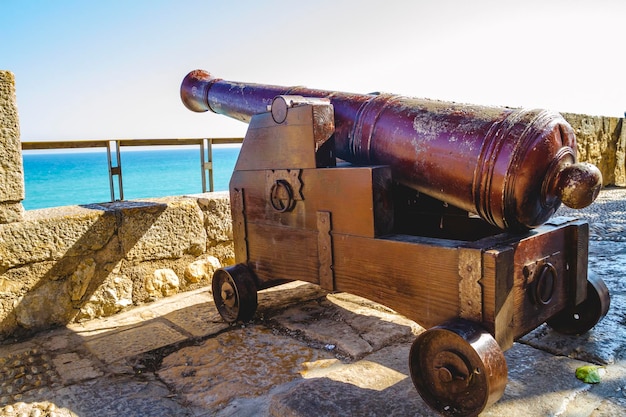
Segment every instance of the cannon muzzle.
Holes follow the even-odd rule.
[[[203,70],[194,70],[185,77],[181,86],[181,98],[187,108],[197,112],[212,111],[247,123],[256,114],[267,112],[275,96],[288,95],[328,99],[334,108],[335,126],[334,140],[336,157],[355,164],[390,165],[395,180],[418,191],[478,215],[491,224],[506,230],[521,230],[536,227],[546,222],[555,212],[562,202],[570,207],[580,209],[592,203],[598,195],[602,182],[600,171],[594,165],[576,162],[576,139],[572,128],[561,115],[549,111],[479,106],[384,94],[357,94],[311,89],[303,87],[287,87],[227,81],[215,77]]]

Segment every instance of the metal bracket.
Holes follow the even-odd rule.
[[[482,322],[483,314],[482,315],[483,301],[482,287],[480,283],[482,276],[482,251],[478,249],[462,248],[458,248],[459,254],[458,270],[459,276],[459,307],[460,305],[459,317],[474,321]]]
[[[552,299],[557,284],[558,276],[557,270],[553,264],[561,253],[560,250],[550,255],[524,265],[522,272],[524,279],[524,288],[531,291],[531,296],[536,305],[548,305]]]
[[[304,200],[302,193],[302,182],[300,178],[301,170],[268,170],[266,173],[266,193],[267,199],[272,209],[280,213],[289,212],[295,207],[296,202]]]
[[[319,284],[321,288],[330,291],[334,291],[334,281],[333,262],[332,247],[331,226],[331,213],[324,211],[317,211],[318,242],[319,276]]]
[[[245,210],[244,193],[244,189],[233,189],[231,192],[231,207],[233,222],[233,232],[235,248],[235,258],[238,263],[244,263],[248,261],[248,253],[247,240],[246,223]]]

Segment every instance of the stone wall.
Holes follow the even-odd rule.
[[[10,335],[21,334],[57,325],[115,314],[129,306],[147,302],[183,291],[209,285],[214,269],[234,262],[231,222],[228,193],[204,193],[191,197],[177,197],[84,206],[72,206],[26,211],[23,221],[0,225],[0,340]]]
[[[577,139],[577,148],[579,160],[592,163],[600,169],[603,175],[603,185],[626,186],[626,129],[623,118],[596,116],[566,113],[561,113],[572,126],[575,131]]]
[[[14,76],[11,72],[0,70],[0,224],[18,221],[22,218],[23,210],[21,202],[24,198],[24,186],[18,116],[16,101]]]

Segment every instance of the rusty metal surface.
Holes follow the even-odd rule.
[[[181,96],[186,106],[193,111],[212,111],[246,122],[254,115],[265,112],[276,96],[289,95],[329,99],[335,111],[335,151],[337,157],[358,164],[383,164],[391,166],[396,180],[438,199],[479,215],[488,222],[502,229],[516,229],[533,228],[546,222],[563,202],[579,209],[597,197],[601,182],[599,171],[575,162],[575,135],[568,123],[558,114],[545,111],[466,105],[385,94],[369,95],[335,92],[297,87],[284,87],[227,81],[213,77],[207,72],[199,70],[190,73],[181,84]]]

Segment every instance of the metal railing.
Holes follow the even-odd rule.
[[[107,155],[111,201],[124,200],[123,189],[121,149],[124,146],[166,146],[199,145],[200,155],[200,165],[202,184],[202,192],[207,192],[207,182],[209,191],[213,191],[213,157],[212,146],[219,144],[239,144],[243,142],[243,138],[176,138],[174,139],[137,139],[93,140],[59,141],[25,141],[21,143],[23,150],[79,149],[84,148],[106,148]],[[117,200],[115,195],[114,178],[116,176],[120,196]]]

